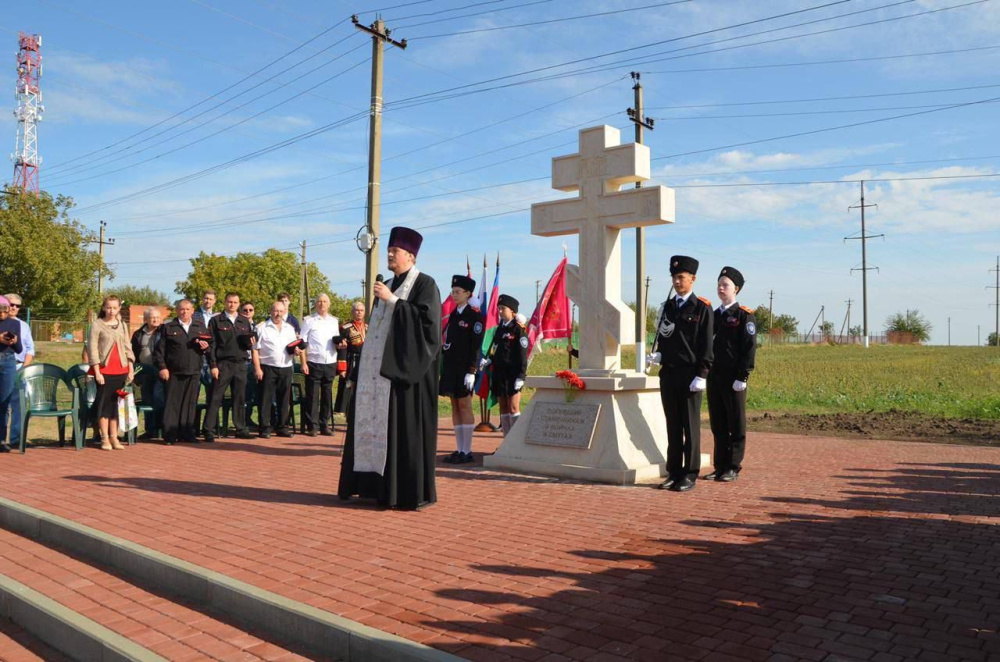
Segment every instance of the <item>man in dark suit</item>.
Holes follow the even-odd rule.
[[[176,310],[177,317],[160,326],[160,337],[154,352],[154,362],[166,387],[163,421],[163,439],[169,445],[179,441],[197,443],[195,426],[196,410],[200,382],[199,378],[203,357],[209,350],[211,337],[201,320],[194,318],[194,309],[191,300],[183,299],[178,304]]]
[[[204,437],[205,442],[214,442],[218,414],[228,386],[232,397],[232,411],[237,438],[246,439],[251,438],[246,422],[244,401],[246,389],[247,373],[245,366],[246,352],[251,346],[253,330],[247,318],[239,314],[240,298],[234,291],[224,295],[225,311],[211,318],[208,329],[212,337],[208,355],[213,387],[210,391],[211,397],[205,414]]]

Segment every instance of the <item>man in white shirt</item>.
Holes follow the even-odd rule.
[[[4,295],[9,302],[11,316],[19,322],[21,330],[19,336],[21,340],[22,349],[15,357],[17,370],[30,365],[34,361],[35,349],[30,327],[20,316],[20,312],[23,306],[23,302],[20,296],[14,293]],[[19,450],[20,438],[21,418],[19,397],[16,392],[11,400],[9,411],[10,415],[10,448]]]
[[[340,341],[339,319],[329,314],[331,300],[327,294],[320,294],[315,301],[315,313],[303,319],[301,327],[301,338],[306,344],[300,358],[303,373],[306,377],[306,404],[304,419],[308,436],[317,436],[317,429],[325,436],[331,435],[332,425],[332,385],[336,376],[337,356],[337,345]]]
[[[286,307],[281,301],[275,301],[271,306],[269,319],[257,325],[257,342],[252,351],[255,374],[258,382],[259,424],[259,437],[265,439],[270,438],[271,409],[272,403],[277,402],[278,411],[276,433],[280,437],[292,437],[287,428],[289,414],[291,385],[293,376],[293,363],[294,347],[289,352],[289,346],[297,340],[295,331],[290,324],[284,321]]]

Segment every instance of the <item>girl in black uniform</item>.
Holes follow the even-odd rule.
[[[498,397],[501,415],[501,426],[505,437],[520,416],[519,408],[521,391],[523,387],[526,374],[528,353],[528,338],[525,328],[515,321],[519,303],[516,299],[508,295],[501,294],[498,300],[500,323],[496,330],[489,354],[484,363],[493,365],[491,384],[491,389]]]
[[[474,422],[471,397],[474,387],[478,362],[483,340],[483,326],[479,311],[468,304],[475,288],[475,281],[467,276],[455,275],[452,280],[451,296],[456,306],[449,316],[442,340],[442,370],[438,394],[451,398],[452,418],[456,441],[456,451],[445,458],[445,462],[456,464],[473,462],[474,458],[471,451]]]

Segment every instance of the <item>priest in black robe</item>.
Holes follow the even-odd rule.
[[[416,267],[416,259],[423,237],[414,230],[397,226],[390,233],[387,266],[395,276],[390,282],[376,282],[373,288],[375,299],[365,343],[361,351],[357,380],[348,412],[348,425],[342,460],[338,495],[344,501],[355,495],[376,499],[380,507],[414,510],[436,502],[435,477],[438,417],[438,385],[441,318],[440,293],[434,280]]]

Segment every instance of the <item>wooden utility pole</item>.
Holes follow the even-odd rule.
[[[850,336],[850,313],[852,301],[850,298],[846,302],[847,306],[847,310],[844,322],[840,331],[840,336],[844,336],[845,328],[847,331],[848,339]]]
[[[306,247],[306,241],[304,238],[300,245],[301,253],[301,268],[300,281],[299,304],[299,319],[304,319],[305,313],[305,305],[309,298],[307,276]]]
[[[97,280],[98,295],[103,301],[103,273],[105,264],[104,259],[104,246],[109,245],[114,245],[115,241],[113,238],[106,238],[106,234],[107,222],[102,220],[100,224],[98,245],[99,261],[99,268]]]
[[[990,286],[986,289],[994,289],[996,299],[994,304],[990,304],[995,307],[995,332],[996,346],[1000,349],[1000,256],[997,256],[997,266],[989,271],[996,273],[996,286]]]
[[[849,207],[849,210],[856,209],[861,209],[861,237],[846,237],[844,241],[851,240],[860,240],[862,248],[862,267],[853,269],[852,268],[851,272],[861,270],[863,282],[863,345],[865,348],[869,347],[868,302],[867,289],[867,272],[870,270],[867,265],[867,259],[866,250],[867,240],[876,237],[884,237],[884,234],[874,235],[870,235],[866,234],[866,221],[865,210],[870,207],[877,208],[878,204],[872,205],[866,205],[865,201],[864,182],[863,179],[860,183],[860,189],[861,193],[860,204]],[[879,270],[876,266],[873,270]]]
[[[948,346],[951,346],[951,318],[949,317],[947,318],[948,328]]]
[[[636,300],[635,331],[636,353],[636,371],[641,372],[645,371],[645,351],[646,347],[645,320],[645,308],[646,304],[643,289],[643,283],[646,276],[645,253],[645,227],[636,227]],[[640,72],[631,72],[631,77],[634,82],[633,88],[634,94],[634,107],[627,110],[628,117],[633,122],[635,130],[635,144],[643,144],[643,133],[646,128],[653,131],[654,125],[654,120],[643,115],[643,90],[640,80],[641,76]],[[637,181],[635,188],[642,188],[642,183]]]
[[[358,15],[353,15],[352,20],[356,28],[371,35],[372,41],[372,65],[369,158],[367,209],[367,231],[373,242],[366,254],[365,299],[368,315],[372,309],[373,297],[373,289],[378,269],[378,238],[380,229],[381,132],[382,128],[383,96],[383,71],[384,45],[388,43],[404,50],[407,45],[406,40],[396,41],[390,37],[391,32],[379,17],[371,26],[365,26],[359,23]]]
[[[773,302],[774,294],[773,290],[770,290],[769,295],[769,326],[768,324],[769,334],[773,329]]]

